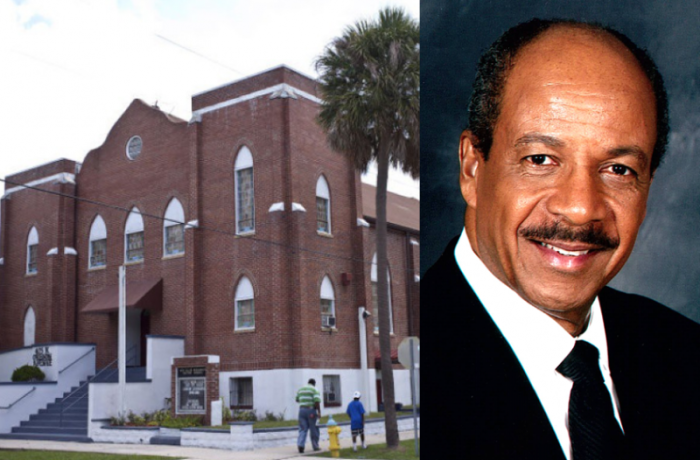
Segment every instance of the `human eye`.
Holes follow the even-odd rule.
[[[605,168],[605,171],[617,176],[637,176],[636,171],[628,166],[621,164],[613,164]]]
[[[526,162],[532,165],[541,166],[546,166],[555,164],[554,160],[548,155],[540,154],[535,155],[530,155],[524,158]]]

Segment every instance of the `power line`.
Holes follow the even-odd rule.
[[[212,232],[240,239],[248,240],[288,250],[303,252],[316,256],[306,260],[321,260],[325,259],[344,260],[348,262],[360,262],[366,265],[373,263],[367,261],[363,258],[342,256],[326,252],[298,246],[293,246],[279,242],[260,238],[253,236],[246,236],[242,237],[237,233],[213,227],[208,227],[198,226],[197,230]],[[133,208],[127,208],[122,206],[110,204],[99,201],[55,191],[49,190],[12,181],[5,178],[0,180],[1,181],[11,185],[66,198],[100,207],[103,207],[127,213],[131,213]],[[139,215],[161,221],[176,222],[179,224],[186,224],[186,222],[180,222],[165,218],[165,217],[148,213],[144,213],[139,210]],[[398,269],[398,272],[407,271],[403,269]],[[236,260],[241,260],[237,256]]]
[[[220,62],[206,56],[200,53],[182,45],[170,39],[159,34],[155,34],[155,36],[163,40],[168,43],[187,51],[197,56],[209,61],[226,69],[237,73],[241,75],[245,75],[243,73],[224,64]]]

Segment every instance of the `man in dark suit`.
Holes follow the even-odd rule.
[[[423,277],[421,289],[425,304],[440,310],[424,316],[430,330],[440,330],[442,353],[431,350],[423,371],[440,377],[440,383],[452,391],[453,399],[432,387],[423,397],[423,416],[441,423],[422,427],[423,440],[444,443],[456,455],[480,459],[512,458],[577,460],[599,458],[700,458],[700,326],[650,299],[622,293],[605,287],[627,261],[644,217],[650,185],[664,153],[668,134],[667,100],[662,80],[651,58],[619,32],[582,22],[533,20],[510,29],[481,57],[470,105],[469,129],[463,133],[459,144],[460,188],[467,205],[464,232],[452,241],[439,261]]]

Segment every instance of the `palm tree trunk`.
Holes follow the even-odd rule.
[[[379,150],[377,158],[378,167],[376,201],[376,238],[377,260],[377,288],[378,310],[380,358],[383,397],[385,416],[386,443],[389,448],[397,448],[399,444],[399,439],[395,405],[394,382],[391,357],[390,322],[389,310],[387,266],[387,220],[386,216],[387,200],[387,188],[389,164],[389,154],[387,145],[382,145]]]

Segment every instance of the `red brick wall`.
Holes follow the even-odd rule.
[[[106,287],[118,284],[118,267],[124,261],[124,227],[129,209],[136,205],[142,213],[162,217],[171,198],[177,196],[184,208],[186,220],[199,219],[199,228],[186,231],[186,256],[164,260],[162,220],[145,216],[145,262],[128,266],[127,280],[163,278],[163,310],[151,313],[151,334],[186,335],[186,353],[220,355],[222,371],[305,367],[326,368],[360,368],[357,310],[361,305],[371,309],[370,265],[375,248],[373,228],[357,227],[362,201],[359,175],[345,158],[329,149],[325,135],[314,120],[320,106],[305,98],[271,98],[267,95],[204,114],[196,123],[174,122],[159,111],[135,100],[113,127],[103,145],[88,154],[76,182],[82,200],[75,210],[52,199],[10,202],[3,217],[4,251],[10,250],[2,274],[15,305],[0,312],[4,324],[18,324],[20,305],[35,304],[43,335],[62,324],[70,336],[75,305],[80,311]],[[408,334],[409,302],[415,313],[419,302],[413,278],[418,266],[418,246],[409,246],[404,231],[389,231],[389,245],[394,328],[393,349]],[[55,262],[50,270],[41,258],[38,276],[29,279],[12,267],[23,266],[26,234],[33,222],[39,227],[42,254],[55,245],[48,242],[58,238],[57,210],[62,208],[68,229],[75,214],[74,234],[63,236],[74,242],[79,257]],[[193,98],[194,109],[284,82],[314,95],[315,82],[286,68],[279,68]],[[234,164],[241,146],[249,147],[254,160],[255,235],[236,236]],[[77,341],[98,342],[98,368],[117,358],[117,314],[77,314]],[[255,290],[255,331],[234,332],[234,298],[240,277],[248,276]],[[107,226],[107,267],[88,270],[90,226],[99,212]],[[331,236],[322,236],[316,232],[316,183],[322,174],[328,181],[331,199]],[[334,286],[337,330],[330,333],[321,329],[320,285],[326,275]],[[124,149],[132,135],[141,135],[144,147],[139,159],[129,160]],[[23,328],[7,326],[12,331],[0,344],[1,349],[16,347]],[[272,204],[284,202],[284,212],[267,212]],[[378,346],[375,338],[369,344],[370,364]],[[47,300],[61,294],[67,299],[58,305]],[[300,203],[307,212],[291,212],[292,203]],[[41,323],[52,307],[54,323]],[[341,282],[343,272],[353,276],[346,287]],[[28,181],[40,172],[22,172]],[[46,285],[62,286],[61,291],[44,289]],[[41,167],[44,175],[57,165]]]
[[[153,215],[159,218],[144,216],[144,262],[127,266],[127,289],[129,282],[153,278],[163,278],[163,310],[151,313],[150,334],[186,335],[185,296],[186,258],[163,259],[163,216],[171,198],[177,197],[184,209],[188,210],[189,182],[188,160],[189,156],[187,123],[172,123],[161,111],[136,100],[128,108],[111,130],[104,144],[87,155],[77,181],[81,198],[114,206],[115,208],[92,204],[86,201],[79,202],[76,229],[76,242],[78,253],[78,307],[80,311],[104,289],[118,284],[118,267],[124,262],[124,228],[129,210],[135,205],[142,213]],[[117,313],[89,314],[79,313],[78,341],[95,341],[98,345],[97,363],[99,368],[117,358]],[[99,212],[107,227],[107,264],[105,268],[88,270],[90,226]],[[143,141],[142,153],[135,161],[126,156],[126,144],[133,135],[139,135]],[[190,219],[186,211],[185,218]]]
[[[72,184],[53,181],[36,185],[38,189],[48,191],[52,194],[30,189],[18,190],[2,200],[2,255],[4,262],[0,269],[0,303],[1,345],[4,350],[23,346],[24,321],[26,312],[29,306],[33,307],[36,317],[35,342],[40,343],[74,340],[75,278],[75,255],[65,255],[64,248],[74,246],[73,222],[74,210],[74,200],[59,195],[74,195],[76,187]],[[61,160],[30,171],[11,176],[15,181],[36,180],[62,172],[74,173],[76,163],[68,160]],[[37,274],[26,274],[27,252],[27,239],[32,226],[37,228],[39,239],[37,258]],[[46,256],[53,247],[61,249],[57,255]]]

